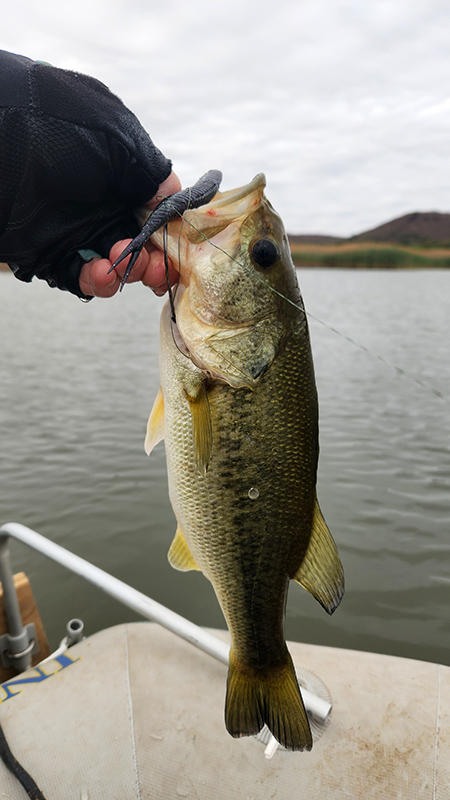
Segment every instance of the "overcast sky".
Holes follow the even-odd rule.
[[[135,112],[160,149],[170,158],[184,185],[189,185],[211,167],[223,171],[223,188],[230,189],[246,183],[258,172],[266,172],[267,194],[291,233],[324,233],[349,236],[412,211],[449,211],[450,95],[450,3],[446,0],[249,0],[78,0],[70,2],[16,0],[3,5],[0,48],[94,75],[108,85]]]

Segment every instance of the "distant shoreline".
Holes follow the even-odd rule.
[[[450,248],[441,247],[403,246],[392,243],[364,242],[329,244],[300,243],[291,241],[290,245],[293,261],[296,266],[346,268],[382,268],[397,269],[450,268]]]

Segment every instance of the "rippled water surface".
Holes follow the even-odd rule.
[[[287,634],[290,639],[420,658],[450,664],[450,455],[450,272],[300,270],[299,278],[308,312],[426,384],[426,389],[314,320],[310,321],[321,412],[321,450],[318,497],[338,545],[346,573],[346,595],[331,619],[304,590],[292,583],[287,608]],[[171,569],[165,557],[176,527],[168,498],[163,445],[147,458],[143,450],[146,422],[158,384],[158,323],[162,302],[140,286],[128,286],[120,297],[84,304],[41,283],[21,284],[8,273],[0,273],[0,321],[3,345],[0,355],[1,405],[1,522],[16,521],[29,526],[202,625],[225,627],[210,584],[199,573],[182,574]],[[12,549],[15,570],[24,569],[30,578],[49,637],[55,645],[63,635],[66,621],[75,615],[85,620],[87,632],[134,618],[131,612],[59,567],[17,544]]]

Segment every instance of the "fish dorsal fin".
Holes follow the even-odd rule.
[[[164,439],[165,432],[164,427],[164,402],[161,387],[159,389],[153,405],[147,425],[147,429],[144,448],[147,455],[149,455],[153,449],[160,441]]]
[[[329,614],[333,613],[341,601],[344,591],[344,575],[342,566],[335,543],[329,530],[316,499],[315,504],[311,537],[305,556],[300,567],[294,576],[295,580],[313,595]]]
[[[178,526],[173,540],[168,552],[168,558],[171,566],[180,571],[199,570],[199,569],[190,551],[183,534]]]
[[[211,455],[212,445],[212,429],[210,409],[205,382],[203,380],[196,388],[195,392],[185,387],[185,393],[189,403],[191,413],[193,430],[196,463],[199,474],[203,476],[206,475]]]

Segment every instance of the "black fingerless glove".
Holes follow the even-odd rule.
[[[89,250],[108,258],[111,246],[118,240],[136,235],[139,230],[132,210],[156,195],[158,187],[171,173],[171,164],[155,146],[134,115],[101,83],[91,77],[33,62],[27,58],[0,51],[0,262],[7,262],[18,279],[29,281],[35,276],[82,297],[79,287],[79,274],[86,259],[78,251]]]

